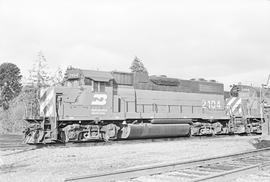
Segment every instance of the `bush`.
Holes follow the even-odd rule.
[[[5,134],[10,133],[17,134],[21,134],[27,124],[24,120],[26,116],[26,111],[29,115],[29,111],[33,111],[33,114],[31,113],[34,117],[38,115],[38,102],[36,98],[37,94],[37,88],[30,86],[25,86],[20,94],[16,98],[11,101],[9,109],[6,110],[0,109],[0,134]],[[35,110],[32,110],[29,106],[33,104]]]

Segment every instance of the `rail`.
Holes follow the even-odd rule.
[[[115,181],[122,180],[120,181],[129,180],[142,181],[153,180],[164,181],[168,180],[175,181],[179,180],[190,181],[218,181],[226,177],[228,179],[233,176],[237,174],[249,171],[257,170],[263,165],[270,165],[270,155],[262,155],[268,151],[269,153],[270,148],[264,148],[266,149],[254,150],[223,156],[190,161],[151,165],[142,167],[138,167],[126,169],[119,170],[112,172],[102,173],[90,175],[78,176],[67,178],[66,177],[65,181],[93,181],[97,182],[102,181]]]

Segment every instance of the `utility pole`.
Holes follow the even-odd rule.
[[[253,140],[251,140],[251,144],[258,149],[270,147],[270,88],[269,84],[270,76],[269,74],[266,84],[262,84],[261,88],[260,89],[260,108],[262,129],[262,133],[261,137]]]
[[[270,79],[270,75],[269,73],[268,78],[266,84],[267,86],[269,83]]]
[[[263,99],[261,105],[263,113],[264,122],[262,124],[262,139],[267,140],[269,141],[269,145],[270,143],[270,98],[267,98],[266,95],[268,95],[267,92],[269,93],[270,92],[269,90],[270,88],[268,87],[264,87],[266,86],[262,85],[263,89],[262,87],[263,91],[262,89],[263,95]]]
[[[270,85],[269,87],[270,73],[267,80],[267,81],[265,85],[262,85],[262,94],[261,107],[262,113],[264,120],[264,122],[262,124],[262,140],[265,140],[269,142],[269,147],[270,145]]]

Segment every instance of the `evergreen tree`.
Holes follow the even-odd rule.
[[[141,72],[148,73],[147,69],[145,68],[141,60],[137,57],[135,57],[133,61],[131,66],[130,67],[131,71],[134,72]]]
[[[30,74],[29,81],[30,81],[32,85],[36,86],[39,88],[48,86],[52,83],[52,79],[53,79],[50,75],[49,71],[48,70],[48,66],[47,61],[45,57],[41,51],[39,52],[38,53],[37,59],[35,62],[32,69],[30,70]]]
[[[9,107],[9,102],[15,98],[17,96],[18,96],[21,91],[22,87],[21,80],[22,76],[20,72],[20,70],[15,64],[11,63],[4,63],[0,65],[0,106],[3,107],[4,110],[7,110]]]

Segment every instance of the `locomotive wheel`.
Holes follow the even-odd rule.
[[[68,138],[66,136],[65,131],[61,131],[60,134],[60,141],[63,143],[67,143],[68,142]]]
[[[77,141],[78,140],[79,141],[83,141],[84,136],[83,133],[84,132],[80,132],[78,135]]]
[[[103,140],[106,142],[108,142],[110,138],[110,136],[106,133],[104,133],[103,136]]]
[[[80,141],[87,141],[85,140],[89,139],[89,133],[84,131],[85,132],[82,132],[78,133],[78,135],[77,140]]]
[[[189,133],[187,135],[189,138],[191,135],[191,128],[190,126]]]

